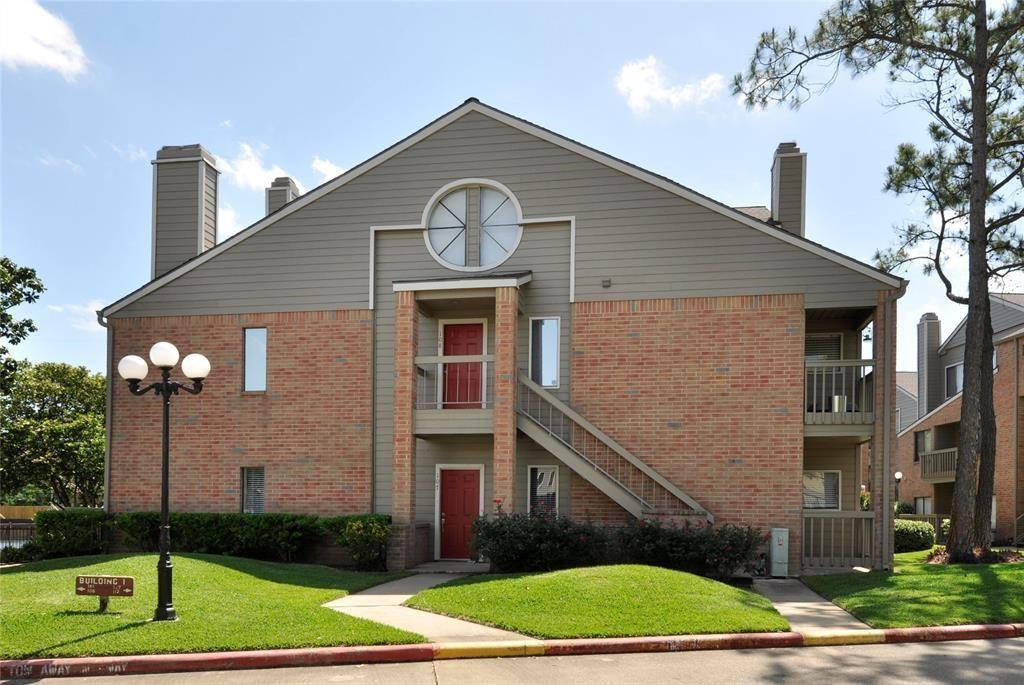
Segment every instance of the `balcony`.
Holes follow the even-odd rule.
[[[447,356],[417,356],[415,360],[417,375],[416,401],[414,416],[414,432],[418,435],[461,434],[484,434],[493,432],[493,355],[451,355]]]
[[[870,434],[874,423],[872,378],[875,362],[869,359],[851,360],[805,361],[805,424],[809,427],[808,434],[836,435],[843,434]]]
[[[922,481],[930,483],[953,482],[955,478],[956,466],[959,448],[953,447],[923,452],[919,454],[920,476]]]

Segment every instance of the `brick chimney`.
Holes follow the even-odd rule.
[[[214,157],[199,144],[179,146],[165,146],[159,150],[153,163],[152,260],[151,274],[153,278],[160,276],[215,245],[217,240],[217,209],[218,173]]]
[[[784,229],[797,235],[804,236],[805,232],[806,186],[806,153],[801,152],[796,142],[784,142],[779,144],[774,154],[771,175],[771,219]]]
[[[944,370],[941,368],[937,353],[941,343],[941,322],[936,314],[930,312],[923,314],[917,326],[918,406],[918,417],[922,417],[944,401]]]
[[[276,177],[270,187],[266,189],[266,214],[270,214],[276,211],[289,202],[299,197],[300,193],[296,183],[291,177]]]

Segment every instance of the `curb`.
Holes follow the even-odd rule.
[[[12,660],[0,660],[0,679],[140,674],[378,663],[417,662],[447,659],[535,656],[557,656],[740,649],[754,649],[923,642],[1024,637],[1024,623],[926,627],[900,629],[726,634],[650,637],[431,643],[407,645],[286,649],[205,653]]]

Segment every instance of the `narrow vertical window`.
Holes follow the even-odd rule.
[[[244,367],[244,391],[265,391],[267,377],[267,328],[246,328],[245,332]]]
[[[963,385],[963,364],[961,363],[946,367],[946,398],[948,399],[961,392]]]
[[[557,496],[558,484],[558,466],[528,466],[528,473],[529,488],[527,505],[529,513],[541,513],[558,514]]]
[[[242,467],[242,482],[241,505],[243,513],[264,513],[264,490],[265,484],[263,467]]]
[[[555,388],[559,387],[559,317],[550,318],[533,318],[530,322],[530,350],[529,371],[531,379],[543,387]]]

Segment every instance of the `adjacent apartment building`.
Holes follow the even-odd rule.
[[[788,530],[789,573],[811,567],[890,566],[892,493],[884,485],[895,453],[895,308],[906,282],[805,238],[806,155],[793,143],[782,143],[771,157],[771,207],[735,207],[472,99],[380,153],[303,195],[289,178],[278,178],[266,192],[266,218],[218,243],[216,160],[200,146],[164,147],[153,162],[152,280],[104,309],[110,363],[162,340],[210,357],[213,368],[202,395],[174,404],[171,497],[174,510],[391,514],[394,534],[388,563],[401,569],[431,559],[470,557],[470,525],[481,513],[546,511],[611,525],[637,519],[747,524]],[[110,387],[106,506],[114,512],[158,506],[159,412],[115,381]],[[871,443],[880,463],[876,510],[858,511],[860,444]],[[872,326],[873,354],[862,356],[862,334]]]
[[[950,514],[960,435],[960,413],[965,339],[964,318],[943,342],[940,319],[933,312],[922,315],[917,327],[918,343],[917,401],[919,418],[901,430],[898,436],[898,461],[904,477],[899,489],[900,500],[913,503],[916,514],[946,515]],[[1020,430],[1023,410],[1020,360],[1024,347],[1024,293],[1002,293],[990,297],[995,351],[993,360],[994,388],[997,432],[996,467],[992,513],[992,524],[995,542],[1024,541],[1024,450],[1021,443]]]

